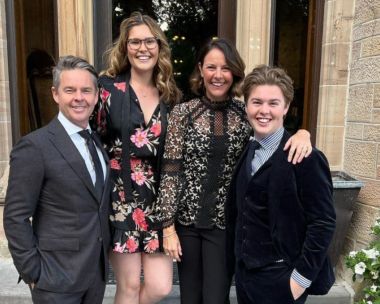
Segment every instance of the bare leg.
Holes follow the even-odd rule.
[[[144,275],[144,282],[140,290],[140,300],[139,304],[151,304],[156,303],[169,294],[172,288],[173,266],[173,262],[171,258],[163,254],[158,253],[156,254],[142,254],[142,259]]]
[[[141,267],[142,253],[131,253],[133,254],[123,253],[125,254],[111,252],[110,256],[110,260],[117,280],[115,299],[114,303],[117,304],[139,304],[140,280],[141,271]]]

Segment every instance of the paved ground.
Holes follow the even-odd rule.
[[[14,267],[11,259],[5,258],[0,258],[0,304],[32,304],[31,300],[29,290],[26,284],[23,283],[17,284],[18,275]],[[307,304],[352,304],[352,298],[350,289],[343,282],[334,286],[328,295],[323,297],[309,297]],[[176,284],[173,288],[172,293],[164,300],[159,303],[161,304],[180,304],[178,287]],[[103,304],[112,304],[115,291],[115,285],[107,285],[105,297]],[[234,288],[231,288],[231,304],[236,304],[237,302]]]

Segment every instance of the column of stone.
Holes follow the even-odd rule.
[[[93,7],[93,0],[86,1],[76,0],[66,0],[64,1],[57,1],[58,19],[58,34],[59,54],[60,56],[67,55],[74,55],[86,58],[90,63],[94,63],[93,52],[93,13],[92,15]]]
[[[243,0],[239,0],[237,4],[237,16],[236,39],[236,46],[246,65],[246,73],[250,72],[256,65],[263,64],[267,64],[269,60],[270,24],[271,16],[271,1],[263,0],[247,1]]]
[[[359,194],[358,201],[355,206],[351,228],[348,235],[346,245],[346,252],[363,248],[371,241],[370,228],[380,214],[380,93],[380,0],[356,0],[353,24],[351,61],[348,94],[348,98],[344,158],[344,169],[365,183]],[[347,272],[345,278],[350,277]]]
[[[319,106],[317,125],[317,135],[316,146],[322,150],[327,156],[332,170],[341,170],[343,165],[343,156],[345,124],[345,118],[347,99],[347,93],[349,78],[349,64],[351,48],[351,38],[354,10],[354,0],[326,0],[324,13],[325,19],[322,46],[321,75],[320,83]]]
[[[4,0],[0,0],[0,78],[0,142],[1,140],[0,149],[0,218],[3,219],[3,206],[9,171],[9,154],[12,146],[11,129],[9,82],[8,69],[7,46],[6,27],[5,2]],[[7,245],[1,219],[0,230],[0,257],[9,256]]]
[[[7,46],[6,28],[5,5],[4,0],[0,0],[0,20],[1,24],[0,31],[0,140],[1,138],[0,152],[0,204],[4,198],[5,183],[8,177],[1,178],[7,170],[6,170],[9,160],[9,155],[12,145],[11,130],[10,104],[8,67]]]

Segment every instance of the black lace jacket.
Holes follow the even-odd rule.
[[[164,155],[158,199],[155,204],[155,213],[163,227],[168,227],[176,221],[184,225],[194,225],[200,228],[206,228],[217,227],[221,229],[225,229],[224,208],[228,189],[234,168],[244,146],[248,140],[251,129],[246,120],[243,102],[233,99],[223,102],[211,102],[204,98],[196,98],[189,101],[175,106],[170,115]]]

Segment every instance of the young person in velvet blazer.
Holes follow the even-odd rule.
[[[236,289],[239,303],[275,304],[304,303],[309,294],[326,294],[334,282],[334,275],[327,255],[327,251],[335,229],[335,214],[332,197],[333,187],[328,162],[323,153],[314,148],[311,154],[300,163],[295,165],[287,161],[287,154],[283,148],[290,135],[283,127],[284,119],[293,96],[293,87],[291,78],[282,69],[265,66],[258,66],[246,78],[243,85],[247,117],[254,131],[254,135],[244,151],[237,165],[233,178],[226,208],[228,268],[231,274],[235,271]]]

